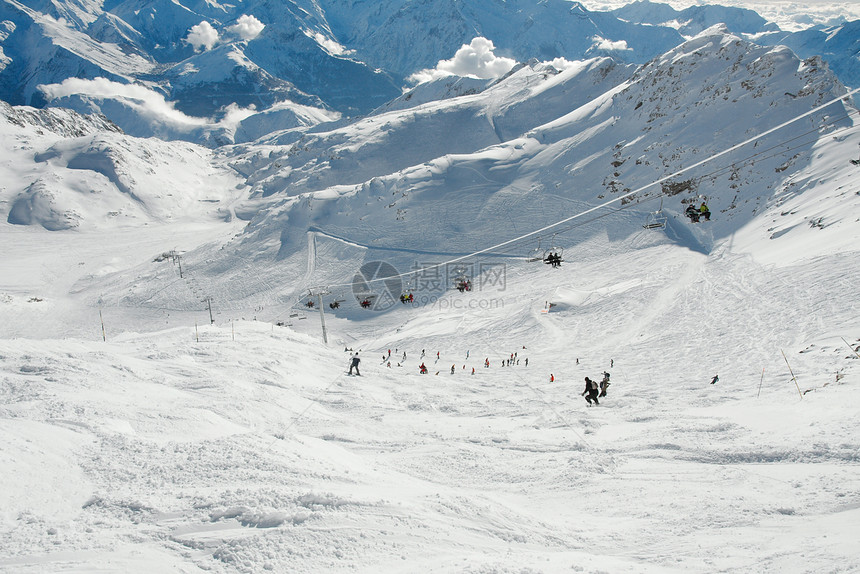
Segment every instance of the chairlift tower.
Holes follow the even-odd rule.
[[[327,337],[327,333],[324,314],[323,301],[323,296],[330,293],[327,289],[323,287],[313,288],[309,289],[309,296],[312,297],[316,296],[318,299],[318,305],[321,323],[321,327],[324,344],[328,345]]]
[[[207,303],[210,319],[210,324],[214,324],[215,323],[212,311],[212,302],[213,298],[211,296],[207,296],[201,301]]]

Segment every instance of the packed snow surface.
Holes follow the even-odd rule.
[[[2,498],[0,504],[0,568],[7,572],[115,571],[317,572],[321,571],[530,572],[788,572],[857,571],[860,557],[854,534],[860,520],[858,307],[850,286],[860,270],[855,254],[825,255],[787,268],[761,263],[726,244],[709,256],[673,246],[644,229],[623,243],[600,236],[568,252],[560,269],[525,261],[507,266],[505,278],[464,294],[454,291],[425,306],[408,306],[358,322],[328,316],[329,345],[322,344],[315,311],[289,326],[222,316],[209,326],[207,314],[104,311],[105,342],[96,309],[77,310],[74,298],[62,298],[63,284],[107,252],[94,236],[70,238],[72,253],[89,255],[62,265],[34,245],[27,256],[42,287],[16,292],[4,278],[4,317],[37,322],[41,337],[0,340]],[[590,408],[581,396],[584,376],[600,379],[604,370],[612,373],[608,396]],[[91,336],[59,338],[68,316],[76,316]],[[360,377],[346,375],[348,349],[361,350]],[[150,254],[149,244],[129,242],[122,247]],[[3,252],[16,237],[6,230]]]

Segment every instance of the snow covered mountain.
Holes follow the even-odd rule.
[[[818,27],[789,34],[776,32],[766,34],[758,41],[765,45],[786,45],[802,57],[810,57],[817,54],[824,59],[844,84],[854,87],[860,86],[860,20],[837,25],[824,28]]]
[[[768,22],[753,10],[743,8],[708,5],[693,6],[678,11],[667,4],[645,0],[637,0],[627,5],[609,12],[626,21],[657,26],[666,26],[675,28],[684,36],[694,36],[716,24],[723,24],[733,33],[740,35],[745,34],[750,35],[778,31],[778,26]]]
[[[860,569],[853,524],[858,523],[859,306],[852,294],[860,268],[860,137],[858,111],[823,60],[751,43],[717,25],[638,66],[608,58],[520,62],[499,79],[437,78],[390,99],[359,119],[324,108],[318,94],[255,112],[234,107],[204,121],[121,74],[91,83],[82,64],[81,89],[66,77],[51,90],[59,101],[103,111],[109,93],[140,136],[162,128],[163,139],[130,135],[102,115],[0,104],[0,322],[0,571],[119,570],[126,572],[563,572],[798,572]],[[134,28],[104,17],[96,3],[45,3],[40,26],[96,23],[112,41],[138,42],[141,61],[182,83],[186,71],[170,59],[184,49],[165,27],[158,47],[133,32],[180,4],[116,3],[110,14],[144,14]],[[240,40],[183,60],[211,87],[228,83],[223,61],[251,70],[253,40]],[[590,408],[581,397],[584,376],[598,378],[611,371],[609,394]],[[234,89],[247,80],[298,93],[262,67],[254,76],[235,75]],[[361,378],[345,375],[346,349],[361,350]],[[683,211],[706,200],[712,220],[693,224]],[[233,10],[214,2],[198,2],[187,18]],[[319,5],[309,2],[294,17],[322,23]],[[564,254],[561,268],[541,263],[548,250]],[[357,16],[386,4],[351,2]],[[190,133],[211,147],[170,140]],[[473,282],[469,292],[453,288],[463,275]],[[66,36],[63,59],[82,37]],[[319,289],[329,344],[322,340]]]
[[[239,109],[251,112],[289,103],[355,116],[366,114],[397,97],[409,76],[435,67],[479,36],[495,45],[495,56],[521,62],[562,58],[571,61],[609,56],[619,63],[643,64],[714,24],[724,23],[731,31],[767,45],[788,44],[803,58],[822,56],[847,86],[855,86],[858,71],[855,23],[848,23],[841,29],[785,34],[752,11],[716,6],[700,6],[681,11],[649,2],[638,2],[612,12],[588,11],[580,3],[563,0],[475,1],[443,0],[370,2],[343,0],[270,2],[266,0],[250,0],[234,3],[176,1],[68,2],[64,0],[36,3],[5,0],[0,4],[0,98],[12,104],[64,106],[83,113],[103,113],[130,134],[194,141],[214,146],[231,141],[234,126],[199,129],[153,122],[153,113],[128,102],[128,90],[150,90],[138,100],[164,99],[172,108],[200,122],[219,123]]]
[[[724,24],[731,32],[764,46],[788,45],[800,58],[821,57],[846,86],[860,87],[860,21],[852,21],[828,27],[816,26],[800,31],[786,33],[751,10],[741,8],[712,5],[695,6],[677,11],[669,5],[645,0],[639,0],[623,7],[611,11],[612,14],[626,21],[634,23],[673,27],[686,37],[692,36],[716,24]]]

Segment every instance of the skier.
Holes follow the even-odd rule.
[[[710,383],[711,384],[715,384],[719,379],[718,375],[715,375],[712,379]]]
[[[529,359],[527,357],[525,360],[525,365],[527,368],[528,364]]]
[[[610,384],[610,374],[604,371],[603,378],[599,384],[600,390],[599,397],[605,397],[608,387]]]
[[[551,383],[554,382],[554,376],[552,373],[550,376],[550,381]]]
[[[352,375],[353,367],[355,370],[357,376],[361,376],[359,371],[359,367],[360,359],[357,352],[351,359],[348,375]]]
[[[423,362],[420,364],[419,369],[420,374],[425,374],[428,372],[427,368]]]
[[[485,368],[489,368],[490,367],[490,363],[488,358],[485,358],[485,364],[484,362]]]
[[[475,368],[473,367],[472,366],[471,375],[475,375]]]
[[[700,214],[706,221],[710,221],[710,216],[711,214],[709,209],[704,200],[701,204],[700,209],[699,207]]]
[[[700,218],[701,212],[697,210],[691,203],[686,209],[685,213],[690,219],[692,223],[698,223]]]
[[[455,365],[452,365],[450,372],[453,375],[455,372]]]
[[[585,389],[582,394],[582,396],[585,396],[587,403],[588,401],[589,407],[594,401],[594,404],[599,405],[598,396],[598,383],[592,380],[588,377],[585,377]]]

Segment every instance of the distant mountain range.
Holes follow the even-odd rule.
[[[666,4],[637,2],[611,12],[594,12],[568,0],[474,0],[379,0],[248,0],[231,3],[184,0],[46,0],[30,2],[0,0],[0,98],[13,105],[60,105],[86,112],[103,112],[131,134],[176,137],[168,128],[157,129],[138,118],[129,120],[129,95],[119,98],[117,85],[143,85],[187,116],[223,119],[231,107],[263,109],[287,103],[331,110],[350,116],[366,114],[400,95],[410,75],[453,56],[457,49],[479,35],[493,42],[496,55],[522,62],[559,58],[578,60],[607,55],[620,63],[642,64],[716,23],[724,23],[729,31],[764,45],[787,44],[802,58],[820,55],[847,86],[860,83],[860,22],[852,22],[835,29],[814,29],[793,33],[783,32],[751,10],[705,5],[677,12]],[[61,84],[69,79],[106,81],[99,90],[67,87],[47,94],[40,86]],[[206,135],[214,145],[232,140],[232,132]]]

